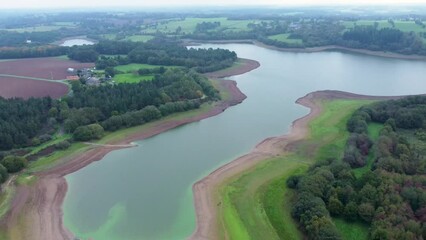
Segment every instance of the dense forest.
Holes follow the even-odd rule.
[[[356,26],[355,28],[351,29],[343,34],[343,40],[342,45],[350,47],[359,48],[363,48],[373,50],[390,51],[397,52],[405,54],[415,54],[426,55],[426,49],[423,44],[422,40],[413,32],[409,33],[405,33],[397,29],[392,28],[388,28],[378,29],[377,26]]]
[[[48,111],[52,106],[53,100],[49,98],[30,99],[25,101],[21,99],[5,99],[0,97],[0,150],[8,150],[16,146],[20,147],[31,143],[31,141],[39,143],[39,141],[33,138],[37,136],[52,124],[48,120]]]
[[[342,159],[325,159],[312,166],[306,174],[298,176],[292,176],[287,182],[288,186],[296,190],[297,194],[293,207],[292,215],[301,225],[311,239],[342,239],[332,221],[332,217],[339,217],[349,221],[362,221],[370,225],[369,239],[426,239],[426,233],[426,130],[426,96],[416,96],[402,99],[382,102],[363,107],[354,113],[348,122],[347,129],[351,133]],[[369,139],[368,125],[372,123],[382,124],[378,139]],[[365,167],[365,173],[358,177],[354,175],[353,168]],[[372,165],[367,165],[367,156],[374,156]]]

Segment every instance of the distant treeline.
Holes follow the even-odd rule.
[[[237,58],[236,53],[228,50],[220,49],[201,49],[187,48],[181,45],[181,42],[165,38],[156,38],[146,43],[142,43],[122,41],[102,41],[93,45],[76,46],[70,47],[48,46],[10,48],[0,49],[0,59],[43,57],[59,56],[67,54],[70,59],[82,62],[96,62],[96,67],[100,69],[133,63],[139,63],[156,65],[177,66],[181,66],[194,69],[198,72],[202,73],[214,71],[226,68],[231,66]],[[119,55],[109,57],[103,56],[99,58],[102,55]]]
[[[340,217],[350,222],[362,221],[370,225],[369,239],[426,239],[426,101],[426,96],[417,96],[402,99],[382,102],[363,107],[354,113],[348,122],[348,131],[352,133],[348,141],[343,159],[325,159],[312,166],[306,174],[291,177],[287,182],[288,186],[296,190],[297,198],[293,206],[292,215],[301,225],[310,239],[342,239],[331,217]],[[368,124],[373,122],[383,124],[378,139],[373,140],[368,137]],[[356,177],[351,169],[360,167],[368,168],[362,176]],[[374,158],[371,167],[367,166],[366,158],[372,154]]]
[[[3,46],[13,47],[20,46],[29,45],[28,43],[27,45],[27,40],[31,40],[31,43],[38,44],[46,44],[61,39],[62,35],[59,31],[39,32],[28,32],[22,33],[11,31],[0,30],[0,47]]]
[[[26,58],[49,57],[65,55],[69,52],[67,47],[56,46],[50,45],[48,46],[26,47],[16,47],[0,48],[0,59],[13,59]]]

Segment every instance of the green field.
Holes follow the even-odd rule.
[[[355,25],[360,26],[373,26],[376,22],[378,23],[378,27],[379,29],[384,28],[392,28],[392,25],[386,20],[381,20],[377,21],[371,20],[361,20],[357,21],[342,21],[342,25],[346,27],[347,28],[353,28]],[[412,31],[417,33],[422,32],[426,32],[426,28],[421,27],[423,26],[418,25],[413,21],[399,21],[395,20],[394,22],[395,24],[395,28],[405,32],[410,32]]]
[[[126,73],[122,74],[118,74],[114,76],[113,80],[117,83],[137,83],[143,81],[150,81],[153,79],[153,75],[140,75],[132,73]]]
[[[137,71],[140,69],[152,69],[157,68],[162,66],[158,65],[154,65],[144,64],[139,64],[134,63],[125,65],[120,65],[116,67],[115,66],[115,70],[120,71],[125,73],[129,73]]]
[[[304,239],[298,229],[298,226],[291,217],[291,203],[293,199],[293,192],[288,189],[285,183],[287,178],[292,175],[302,173],[315,161],[331,157],[341,158],[349,134],[346,129],[346,122],[354,111],[361,106],[370,103],[370,101],[360,100],[335,100],[331,101],[324,101],[320,103],[324,110],[322,114],[309,123],[309,137],[298,145],[293,151],[274,158],[265,160],[253,167],[227,180],[218,187],[220,207],[218,209],[218,222],[220,237],[224,239]],[[345,238],[349,233],[358,236],[366,236],[367,228],[339,222],[335,223]]]
[[[280,34],[276,35],[270,36],[267,38],[274,40],[291,44],[301,45],[303,44],[303,40],[301,39],[293,39],[289,38],[290,34]]]
[[[116,70],[123,73],[116,74],[113,79],[116,83],[137,83],[141,81],[149,81],[153,79],[153,75],[140,75],[136,72],[140,69],[152,69],[161,67],[163,67],[159,65],[139,64],[129,64],[127,65],[122,65],[115,67],[115,71]],[[162,66],[165,67],[176,67],[174,66]]]
[[[339,230],[342,235],[343,239],[348,240],[367,240],[368,238],[368,225],[364,224],[360,222],[348,222],[342,219],[338,218],[334,218],[333,221]]]
[[[136,42],[146,42],[154,38],[153,36],[149,35],[131,35],[133,36],[129,36],[124,39],[125,40]]]
[[[260,21],[254,20],[230,20],[223,18],[188,18],[181,20],[176,19],[174,20],[170,20],[160,23],[156,26],[146,26],[145,25],[146,29],[142,30],[147,33],[154,33],[158,31],[165,33],[175,33],[177,28],[180,27],[181,29],[181,34],[186,34],[194,32],[198,23],[207,22],[220,22],[221,26],[214,30],[235,31],[248,31],[249,29],[247,25],[250,23],[257,23]]]

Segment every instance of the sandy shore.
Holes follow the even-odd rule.
[[[208,239],[219,239],[217,225],[218,220],[216,215],[218,210],[218,187],[228,179],[244,171],[249,169],[261,161],[284,153],[287,146],[305,138],[309,132],[308,125],[309,121],[318,116],[322,110],[319,102],[324,99],[364,99],[379,100],[394,99],[399,97],[381,97],[361,95],[337,91],[321,91],[311,93],[297,100],[296,103],[311,109],[309,114],[293,122],[291,132],[285,135],[266,139],[260,143],[249,153],[227,164],[222,166],[201,180],[193,185],[194,199],[196,214],[196,229],[190,238],[191,240]]]
[[[80,154],[75,154],[64,159],[64,163],[57,166],[52,169],[36,174],[37,180],[35,183],[29,186],[18,185],[12,202],[10,210],[0,224],[1,227],[6,229],[9,238],[16,240],[22,239],[49,240],[74,239],[74,236],[64,226],[62,221],[63,217],[62,205],[67,191],[67,184],[64,176],[77,171],[95,161],[101,160],[105,155],[114,150],[126,147],[130,147],[133,141],[145,139],[182,125],[204,119],[219,114],[229,107],[241,103],[246,97],[237,87],[235,81],[225,80],[220,80],[218,83],[220,90],[229,92],[229,98],[215,104],[208,112],[195,116],[180,120],[172,120],[160,121],[151,128],[134,133],[124,139],[116,141],[109,142],[103,145],[92,144],[88,150]],[[237,68],[233,68],[228,71],[221,71],[220,75],[229,76],[244,73],[250,71],[259,66],[257,62],[249,60],[244,60],[244,63]]]

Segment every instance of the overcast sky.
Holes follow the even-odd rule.
[[[281,5],[285,6],[304,5],[322,5],[351,4],[419,4],[421,3],[426,4],[426,0],[197,0],[119,0],[10,0],[0,3],[0,8],[6,9],[15,8],[56,8],[79,7],[83,6],[87,8],[117,6],[124,7],[135,6],[139,7],[156,6],[180,6],[203,5],[221,6],[232,5]]]

